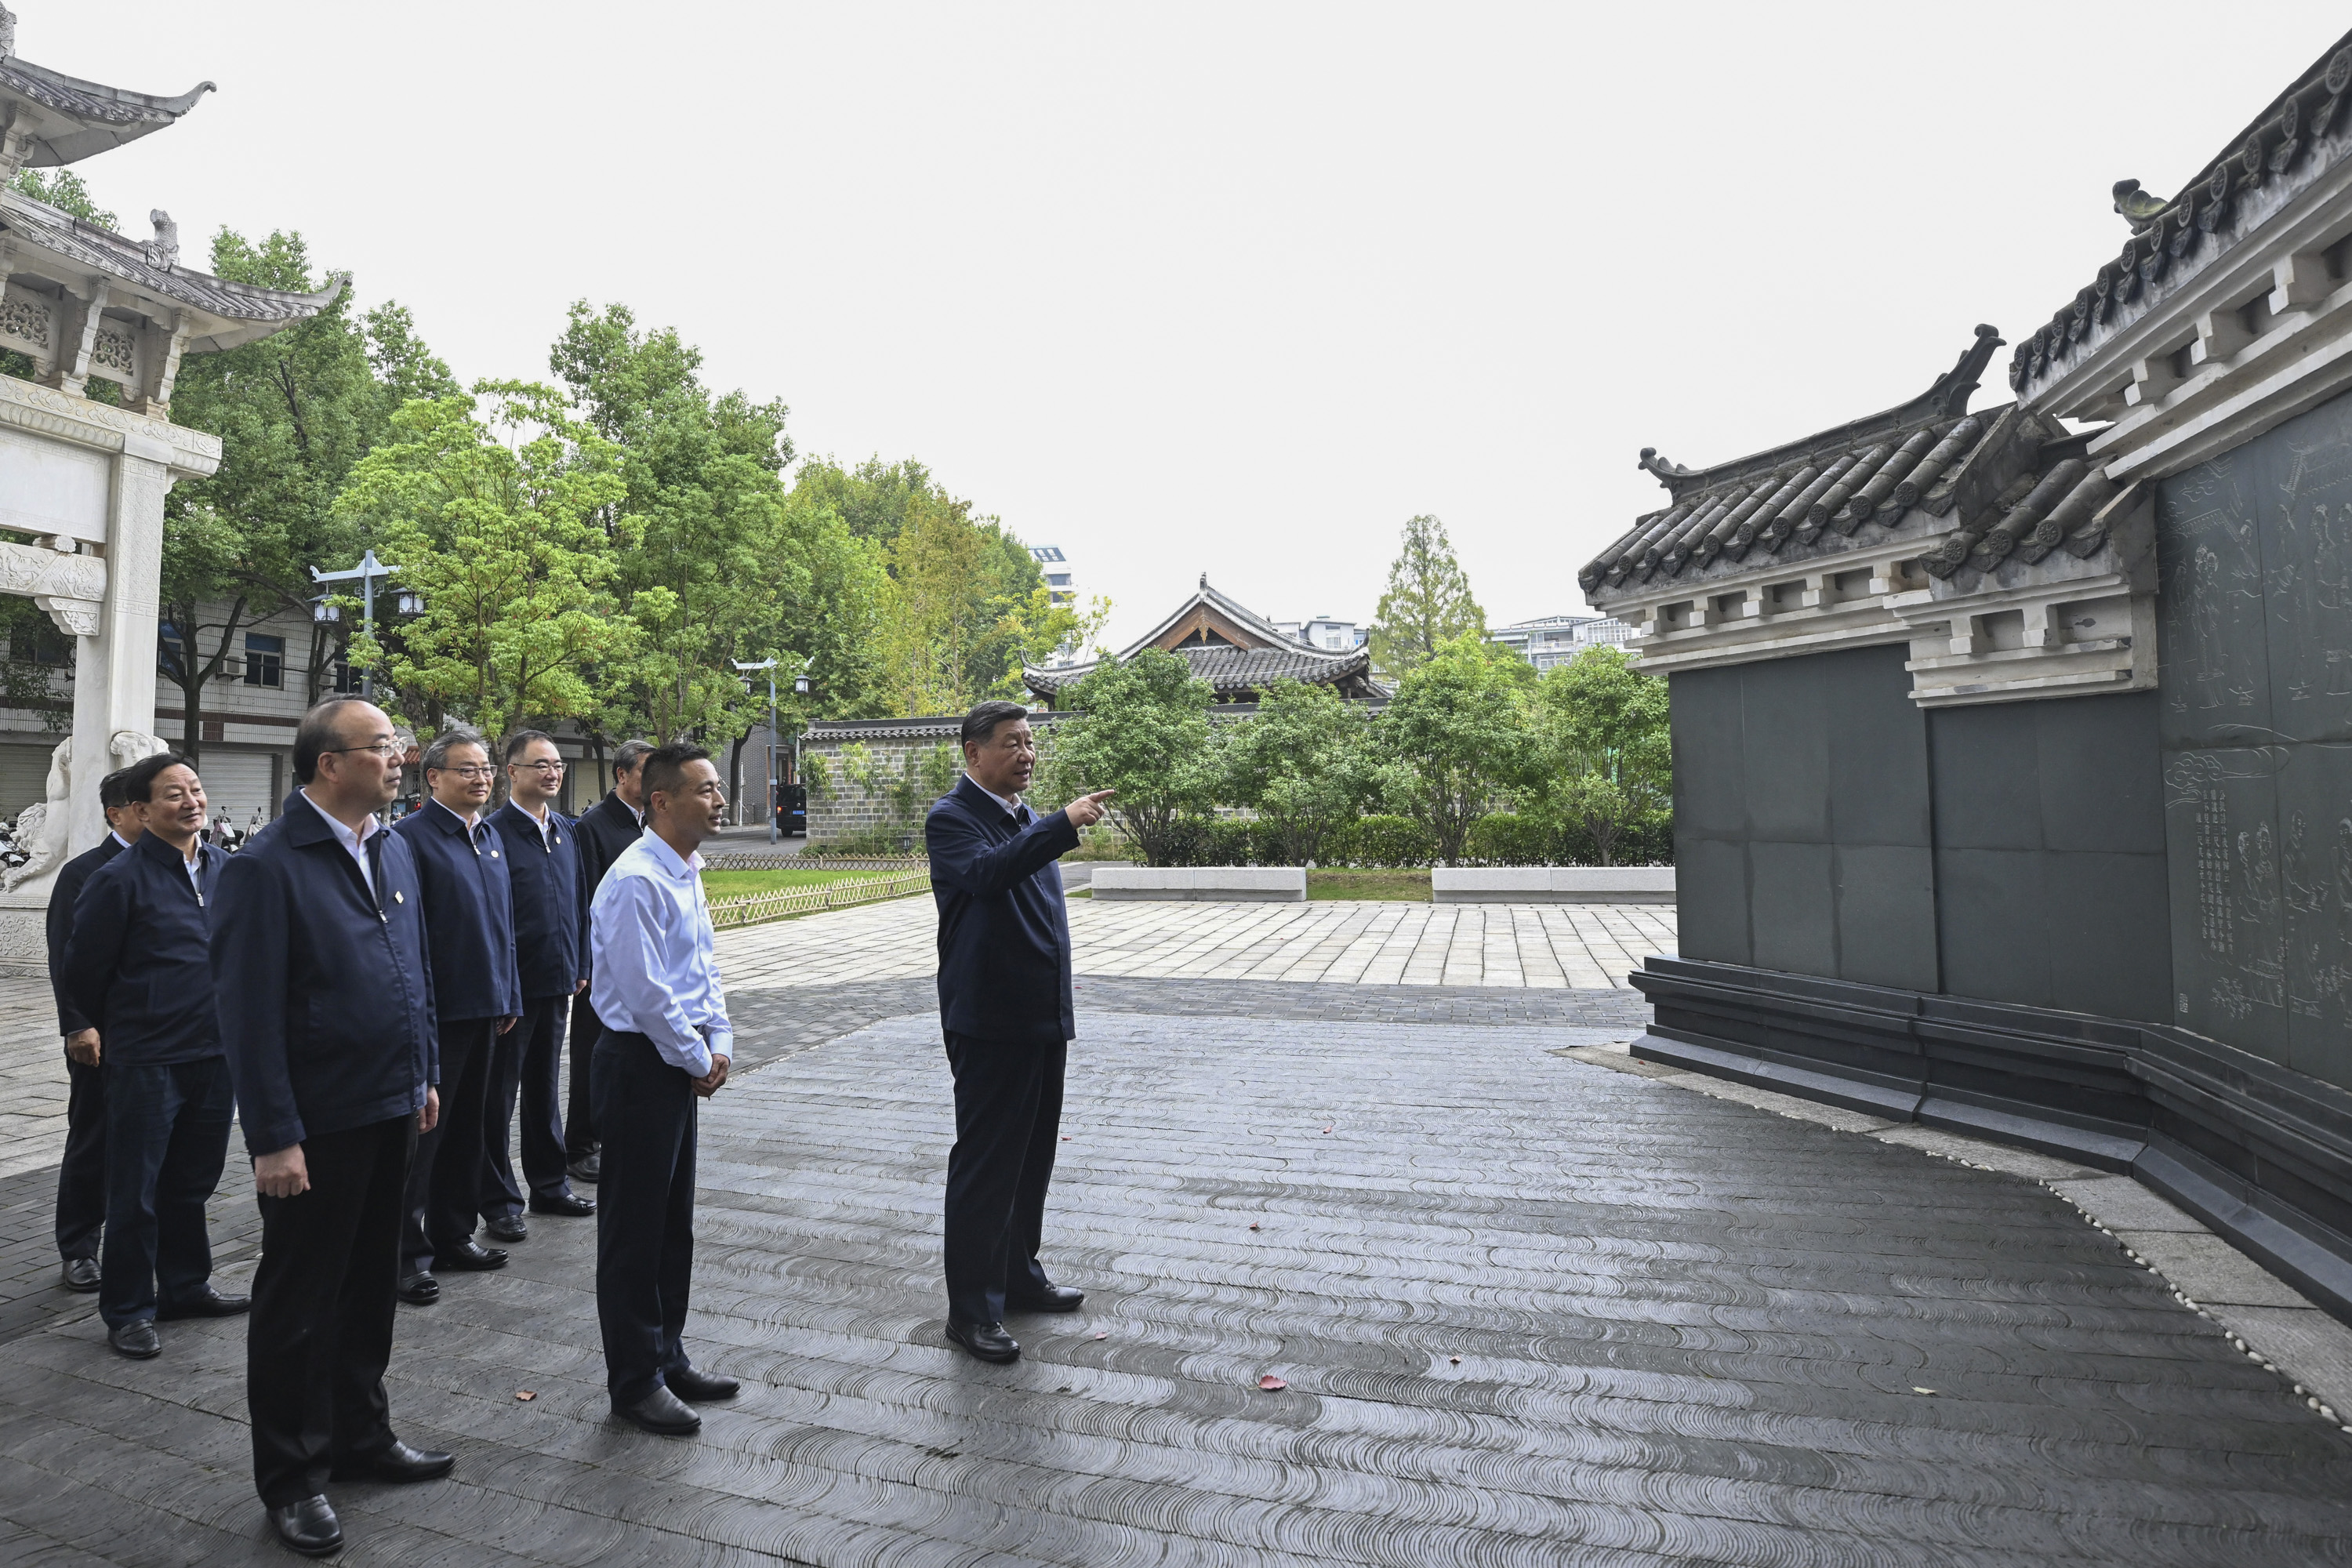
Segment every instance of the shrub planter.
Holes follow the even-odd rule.
[[[1490,902],[1614,903],[1673,904],[1675,900],[1675,868],[1654,867],[1433,868],[1433,901],[1438,903]]]
[[[1304,902],[1307,899],[1307,875],[1304,868],[1258,867],[1147,868],[1099,863],[1091,880],[1094,900],[1146,900],[1231,902]]]

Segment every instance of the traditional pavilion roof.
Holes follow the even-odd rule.
[[[1973,345],[1923,394],[1903,405],[1739,459],[1696,470],[1671,464],[1646,448],[1640,462],[1668,489],[1670,504],[1645,515],[1579,573],[1580,582],[1595,606],[1654,596],[1668,585],[1680,592],[1770,574],[1786,575],[1794,564],[1868,548],[1892,536],[1919,538],[1925,568],[1937,577],[1993,568],[2013,552],[2034,562],[2060,545],[2086,557],[2105,542],[2093,518],[2115,489],[2083,460],[2084,437],[2012,405],[1970,414],[1967,405],[2000,340],[1990,326],[1978,326]]]
[[[208,80],[176,97],[162,98],[83,80],[0,53],[0,121],[29,143],[16,166],[47,167],[64,165],[106,152],[173,123],[215,86]]]
[[[1381,698],[1388,693],[1371,676],[1369,648],[1333,650],[1316,647],[1286,634],[1244,605],[1211,587],[1204,573],[1196,592],[1152,631],[1114,657],[1123,662],[1148,647],[1159,647],[1184,658],[1196,676],[1212,683],[1220,703],[1254,701],[1265,686],[1279,679],[1335,686],[1345,698]],[[1052,668],[1024,667],[1024,680],[1034,694],[1049,702],[1097,667],[1097,662]]]
[[[2117,182],[2115,206],[2131,227],[2131,238],[2050,321],[2016,345],[2008,374],[2011,388],[2029,400],[2083,357],[2091,346],[2110,338],[2231,255],[2242,238],[2352,150],[2352,34],[2347,34],[2309,67],[2176,195],[2168,199],[2140,189],[2137,179]]]
[[[228,348],[268,335],[291,322],[315,315],[338,297],[348,280],[339,274],[317,292],[300,293],[267,289],[224,279],[176,263],[176,244],[137,241],[15,192],[0,189],[0,239],[16,238],[24,242],[9,280],[22,285],[30,274],[54,274],[61,268],[29,255],[34,249],[83,277],[102,276],[110,281],[110,305],[127,310],[143,294],[150,304],[184,306],[202,313],[184,352],[206,352]]]

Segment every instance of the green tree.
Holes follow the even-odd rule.
[[[1054,725],[1047,798],[1073,798],[1078,792],[1117,789],[1109,815],[1149,865],[1167,865],[1180,854],[1191,830],[1213,806],[1220,781],[1220,761],[1208,714],[1215,696],[1210,684],[1194,677],[1182,658],[1149,647],[1129,661],[1106,660],[1078,683],[1073,694],[1074,716]]]
[[[1063,643],[1093,637],[1108,610],[1100,600],[1085,614],[1052,604],[1040,570],[1025,546],[994,518],[972,519],[970,504],[936,490],[910,505],[907,522],[888,547],[889,582],[883,601],[880,647],[886,689],[898,711],[913,714],[960,712],[985,696],[1018,697],[1024,663],[1040,662]]]
[[[875,454],[849,471],[833,458],[813,458],[803,464],[796,476],[793,489],[794,497],[832,509],[854,535],[885,547],[894,542],[918,507],[927,505],[940,495],[925,465],[911,458],[887,465]]]
[[[483,382],[469,395],[409,403],[394,419],[394,437],[361,459],[339,510],[403,568],[399,585],[424,595],[424,612],[388,631],[389,664],[400,708],[425,727],[439,728],[451,714],[470,721],[494,739],[525,724],[586,716],[597,706],[590,674],[633,653],[638,628],[615,605],[608,585],[616,573],[609,539],[593,516],[626,494],[618,449],[570,415],[562,394],[542,384]],[[625,546],[636,530],[625,516],[615,530]],[[373,660],[378,654],[361,638],[353,656]],[[478,398],[488,401],[488,419],[477,418]]]
[[[1627,844],[1655,837],[1671,820],[1672,754],[1666,680],[1638,670],[1622,648],[1601,645],[1547,671],[1537,689],[1529,787],[1546,816],[1590,838],[1601,865],[1614,865]]]
[[[550,358],[594,433],[617,451],[624,489],[594,520],[616,541],[625,517],[633,531],[613,586],[641,635],[633,655],[601,670],[604,690],[598,729],[639,731],[666,738],[691,733],[713,743],[739,741],[764,713],[764,685],[755,701],[730,663],[781,652],[792,632],[788,606],[807,602],[814,586],[807,550],[790,547],[781,471],[793,456],[782,402],[756,403],[740,391],[715,396],[699,381],[701,353],[671,329],[643,330],[625,305],[597,310],[575,301]]]
[[[1439,645],[1433,656],[1406,676],[1376,723],[1376,742],[1392,762],[1391,793],[1430,832],[1440,858],[1449,867],[1459,862],[1472,827],[1526,772],[1531,738],[1529,708],[1537,673],[1517,654],[1488,645],[1476,633],[1465,633]]]
[[[1352,820],[1370,780],[1369,717],[1364,710],[1345,701],[1329,687],[1278,679],[1263,691],[1256,714],[1227,729],[1224,735],[1225,797],[1230,804],[1251,808],[1276,839],[1285,864],[1324,858],[1323,846],[1333,831]]]
[[[307,568],[336,566],[359,552],[361,541],[335,513],[335,500],[362,456],[389,434],[391,416],[404,396],[454,394],[446,368],[424,350],[404,309],[391,302],[354,321],[348,290],[317,315],[257,342],[184,360],[171,407],[174,422],[221,437],[225,456],[215,474],[177,485],[167,502],[159,599],[166,632],[159,657],[160,673],[179,688],[184,752],[198,756],[207,691],[239,647],[239,634],[257,620],[283,613],[305,616],[315,590]],[[274,232],[258,244],[224,228],[212,242],[212,268],[231,281],[308,293],[321,286],[299,233]],[[344,638],[313,637],[302,674],[309,700],[323,696],[331,662],[345,649],[349,625]]]
[[[1442,645],[1465,634],[1485,635],[1486,615],[1474,597],[1444,525],[1436,517],[1423,514],[1408,521],[1369,636],[1375,667],[1393,677],[1402,677],[1433,658]]]
[[[7,188],[110,231],[117,229],[120,220],[115,213],[99,207],[81,176],[70,168],[40,169],[27,168],[21,170],[9,180]]]

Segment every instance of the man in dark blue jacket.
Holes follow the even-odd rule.
[[[1006,1311],[1074,1311],[1084,1292],[1051,1283],[1039,1262],[1044,1209],[1056,1148],[1068,1041],[1075,1034],[1066,908],[1056,859],[1079,843],[1078,830],[1101,819],[1111,791],[1081,796],[1061,811],[1040,818],[1018,799],[1033,774],[1037,752],[1024,708],[992,700],[973,708],[961,725],[966,775],[928,815],[926,835],[938,912],[939,993],[947,1052],[954,1079],[957,1139],[950,1156],[946,1185],[944,1263],[949,1301],[947,1337],[983,1361],[1010,1362],[1020,1349],[1000,1321]]]
[[[201,839],[208,805],[197,773],[174,753],[163,752],[125,769],[122,791],[141,819],[142,837],[92,875],[77,901],[66,964],[67,987],[100,1035],[108,1086],[108,1209],[100,1307],[112,1349],[136,1360],[159,1354],[156,1318],[215,1317],[246,1311],[249,1300],[214,1289],[205,1210],[223,1170],[233,1114],[234,1092],[219,1032],[209,960],[209,909],[225,855]]]
[[[69,1085],[66,1143],[58,1172],[55,1230],[65,1289],[84,1292],[97,1290],[101,1278],[98,1257],[106,1205],[106,1117],[101,1040],[98,1030],[68,994],[63,976],[75,903],[91,874],[135,841],[142,830],[121,791],[126,769],[106,775],[100,785],[100,800],[110,831],[96,847],[72,858],[58,872],[45,916],[48,964],[65,1048]]]
[[[520,1099],[522,1115],[520,1157],[532,1213],[572,1217],[593,1215],[595,1204],[574,1195],[568,1186],[559,1084],[566,1020],[573,998],[586,984],[587,900],[576,826],[552,807],[564,778],[565,763],[551,736],[526,729],[509,736],[504,746],[509,799],[489,818],[505,847],[512,893],[515,943],[523,1006],[523,1023],[499,1037],[493,1051],[488,1118],[489,1158],[480,1199],[488,1233],[500,1242],[525,1240],[524,1195],[510,1162],[509,1131]]]
[[[613,753],[614,789],[576,820],[575,827],[586,898],[591,904],[609,866],[644,833],[643,763],[654,748],[642,739],[623,742]],[[593,1183],[600,1179],[599,1142],[593,1121],[590,1064],[604,1026],[594,1011],[588,990],[584,987],[572,1005],[569,1034],[572,1044],[568,1100],[564,1131],[569,1174],[576,1181]]]
[[[394,1336],[404,1176],[415,1138],[438,1113],[433,994],[416,868],[409,847],[373,817],[398,792],[405,750],[384,712],[356,698],[329,698],[306,714],[296,732],[292,764],[301,785],[221,873],[210,950],[218,1010],[263,1219],[263,1247],[248,1332],[247,1377],[257,1489],[281,1541],[310,1555],[335,1551],[343,1536],[322,1489],[329,1479],[429,1480],[450,1471],[452,1456],[411,1448],[393,1435],[383,1380]]]
[[[510,882],[501,837],[481,818],[495,776],[485,743],[476,731],[460,727],[446,731],[426,747],[422,761],[428,798],[391,829],[411,847],[422,889],[433,979],[440,1068],[440,1112],[438,1125],[420,1138],[408,1176],[400,1300],[419,1306],[437,1300],[440,1289],[434,1268],[478,1271],[503,1268],[509,1255],[473,1240],[488,1146],[487,1110],[493,1042],[521,1016]]]

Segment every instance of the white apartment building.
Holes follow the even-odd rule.
[[[1533,619],[1488,630],[1489,642],[1513,649],[1541,671],[1573,658],[1591,647],[1606,644],[1622,644],[1636,634],[1634,627],[1612,617],[1561,615]]]

